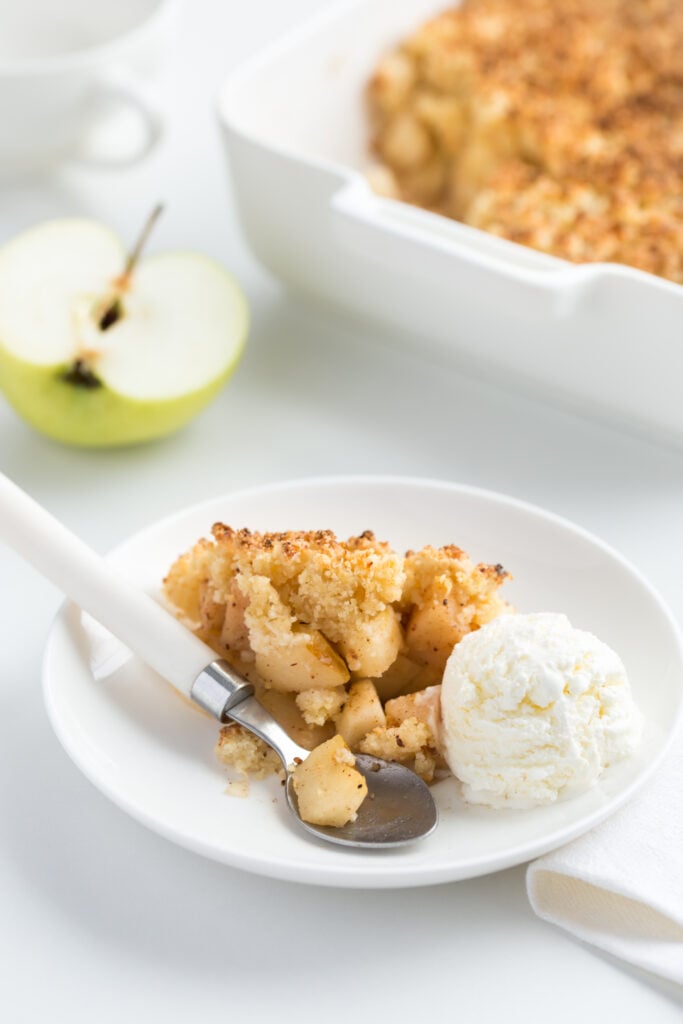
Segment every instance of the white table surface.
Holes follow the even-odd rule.
[[[466,1022],[681,1021],[681,1000],[674,992],[592,952],[534,917],[525,899],[523,867],[473,881],[410,891],[339,891],[275,882],[208,862],[146,831],[107,801],[74,768],[52,734],[41,703],[40,652],[60,595],[4,548],[0,553],[0,1017],[9,1024],[49,1020],[74,1024],[205,1020],[366,1021],[439,1017]],[[416,348],[397,347],[375,330],[312,309],[288,295],[256,265],[240,237],[211,104],[223,75],[239,60],[321,5],[314,0],[253,0],[247,5],[197,0],[182,10],[182,26],[160,86],[169,129],[163,145],[145,164],[123,174],[66,171],[4,189],[0,194],[0,239],[44,217],[74,213],[102,217],[130,240],[155,200],[169,203],[153,245],[200,248],[225,262],[245,285],[254,314],[250,344],[237,374],[212,408],[183,433],[157,445],[104,453],[65,449],[35,435],[0,402],[0,467],[98,549],[105,550],[157,517],[197,500],[258,483],[324,473],[396,473],[437,477],[504,491],[566,515],[616,545],[646,573],[679,614],[683,614],[683,455],[461,375],[453,368],[424,364]]]

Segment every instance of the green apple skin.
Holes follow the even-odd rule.
[[[0,346],[0,386],[7,399],[21,417],[39,432],[57,441],[80,447],[103,448],[129,445],[158,439],[178,430],[196,416],[215,396],[232,374],[241,355],[246,339],[248,319],[245,308],[243,335],[235,359],[222,375],[202,389],[166,400],[138,400],[118,394],[105,385],[94,388],[83,387],[64,380],[68,365],[49,366],[30,364],[19,360]]]
[[[52,359],[41,361],[35,348],[25,354],[20,345],[5,343],[0,332],[0,389],[20,416],[42,434],[66,444],[94,448],[123,446],[158,439],[181,428],[214,398],[236,368],[245,346],[249,322],[248,304],[237,282],[219,264],[200,253],[175,252],[157,255],[137,266],[131,291],[134,298],[141,279],[150,303],[160,308],[166,299],[159,289],[159,273],[167,277],[171,300],[181,294],[182,324],[178,324],[174,359],[196,352],[196,343],[183,349],[183,337],[215,328],[226,331],[230,341],[223,366],[218,358],[215,373],[185,392],[175,379],[169,397],[150,391],[150,397],[128,393],[108,381],[96,358],[93,369],[100,386],[87,387],[64,378],[74,364],[74,352],[70,342]],[[125,262],[125,252],[118,238],[97,222],[76,219],[48,222],[31,229],[0,248],[4,312],[18,290],[24,310],[40,309],[43,265],[55,279],[60,276],[60,255],[64,254],[67,264],[77,254],[77,267],[67,274],[63,291],[53,301],[70,303],[80,291],[106,293],[106,287]],[[194,293],[182,287],[195,273],[210,284],[201,301],[214,301],[217,295],[231,295],[232,308],[229,315],[220,303],[199,323],[192,307]],[[36,323],[29,323],[29,334],[36,338],[51,325],[38,311]],[[138,332],[150,330],[144,309],[135,316]],[[163,358],[167,325],[162,328],[155,327]],[[23,260],[19,279],[12,277],[13,260]],[[129,338],[130,363],[135,366],[134,351]],[[21,291],[25,276],[30,274],[31,282]],[[14,338],[22,331],[14,323]],[[124,301],[135,306],[130,293]],[[178,367],[183,380],[182,361]]]

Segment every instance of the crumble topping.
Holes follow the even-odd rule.
[[[346,689],[341,686],[333,689],[321,690],[309,689],[296,694],[295,701],[303,716],[305,722],[310,725],[322,726],[337,716],[347,700],[348,695]]]
[[[380,163],[369,177],[378,191],[439,212],[507,239],[577,262],[611,261],[625,263],[683,284],[683,36],[683,7],[674,0],[467,0],[429,21],[380,61],[368,87],[373,149]]]
[[[497,593],[508,575],[501,565],[475,564],[458,546],[428,547],[401,556],[369,531],[342,541],[329,531],[258,533],[215,524],[210,539],[202,539],[175,561],[164,582],[165,594],[177,616],[251,681],[258,698],[300,745],[319,753],[298,775],[304,788],[303,806],[318,819],[352,820],[360,796],[353,751],[407,763],[428,782],[444,764],[440,754],[439,685],[445,661],[460,638],[511,607]],[[277,755],[261,740],[236,723],[222,727],[216,750],[219,761],[244,775],[259,778],[282,769]],[[330,797],[336,779],[339,786],[339,803]]]

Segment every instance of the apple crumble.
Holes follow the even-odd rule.
[[[501,565],[474,564],[466,553],[454,545],[399,554],[369,531],[342,542],[331,531],[260,533],[219,524],[173,564],[164,582],[166,597],[178,617],[253,683],[256,696],[299,744],[317,754],[299,778],[303,793],[334,774],[340,781],[335,819],[355,812],[355,802],[364,796],[353,765],[353,751],[406,763],[428,782],[446,765],[440,753],[439,686],[447,658],[460,639],[510,608],[498,592],[508,575]],[[229,724],[221,728],[216,754],[222,763],[254,778],[279,769],[278,759],[262,741],[239,725]]]
[[[683,284],[683,20],[683,6],[673,0],[467,0],[431,20],[381,60],[368,86],[373,148],[380,164],[371,177],[377,190],[438,212],[494,234],[574,262],[612,261],[630,265]]]

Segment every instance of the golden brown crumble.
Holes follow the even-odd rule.
[[[309,689],[296,694],[295,701],[306,723],[310,725],[321,726],[333,719],[338,715],[347,699],[347,692],[345,687],[321,690]]]
[[[227,767],[233,768],[240,774],[257,779],[261,779],[274,772],[281,771],[283,767],[278,756],[272,748],[254,734],[236,723],[232,723],[221,727],[215,751],[219,761]]]
[[[465,634],[480,627],[507,609],[507,605],[498,594],[499,588],[508,575],[501,565],[473,564],[467,553],[450,544],[437,550],[430,545],[417,552],[408,552],[405,559],[406,578],[400,605],[404,614],[405,650],[413,661],[432,668],[441,676],[453,647]]]
[[[467,0],[434,18],[382,59],[368,87],[372,126],[372,145],[381,165],[372,180],[378,190],[431,209],[497,235],[575,262],[616,261],[683,283],[683,6],[674,0]]]
[[[429,782],[443,762],[439,754],[439,683],[447,657],[460,638],[509,608],[497,592],[508,575],[500,565],[473,564],[467,553],[454,546],[427,548],[401,556],[369,531],[342,541],[329,531],[257,533],[215,524],[211,539],[202,539],[175,561],[164,582],[165,594],[176,614],[220,655],[233,663],[255,686],[256,696],[302,747],[316,748],[337,736],[355,750],[406,762]],[[279,768],[277,757],[259,740],[237,725],[222,728],[217,750],[219,759],[242,773],[261,775]]]

